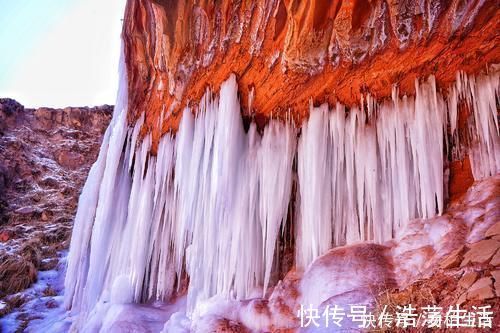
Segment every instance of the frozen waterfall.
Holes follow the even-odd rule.
[[[130,128],[126,122],[127,102],[126,79],[124,75],[112,122],[105,135],[98,159],[91,170],[81,196],[72,237],[66,281],[66,305],[83,321],[100,301],[144,302],[151,300],[168,300],[170,296],[187,288],[188,311],[192,311],[198,302],[214,295],[239,299],[265,294],[267,287],[271,285],[284,242],[293,242],[295,249],[295,266],[303,268],[333,246],[364,240],[383,241],[389,239],[412,218],[432,216],[443,212],[445,198],[444,171],[449,152],[460,151],[470,156],[474,177],[480,178],[500,172],[500,144],[497,111],[499,74],[473,78],[459,73],[456,83],[446,95],[438,93],[433,77],[423,83],[416,83],[416,97],[399,97],[395,88],[392,100],[378,104],[367,95],[358,107],[348,110],[343,105],[311,107],[309,119],[297,129],[291,121],[271,120],[261,133],[253,123],[246,131],[241,117],[236,78],[233,74],[222,86],[217,97],[208,91],[196,107],[185,109],[179,129],[175,136],[167,134],[161,138],[156,156],[150,154],[151,136],[139,137],[144,115]],[[472,112],[468,121],[469,143],[458,142],[457,128],[459,104],[465,101]],[[295,232],[293,239],[287,239],[286,226]]]

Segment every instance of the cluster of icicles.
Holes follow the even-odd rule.
[[[232,76],[222,85],[218,98],[207,92],[195,110],[186,108],[177,135],[163,135],[155,157],[150,154],[151,136],[138,140],[143,117],[131,128],[126,124],[127,100],[125,77],[112,122],[105,135],[98,159],[92,168],[80,199],[71,244],[66,281],[66,305],[84,316],[99,302],[113,297],[114,288],[120,292],[120,297],[135,302],[169,298],[188,276],[188,312],[193,310],[198,301],[216,295],[241,299],[247,297],[257,289],[265,293],[277,259],[277,244],[287,223],[295,226],[296,267],[303,268],[333,246],[365,240],[383,241],[389,239],[412,218],[430,217],[443,211],[445,181],[443,172],[446,154],[459,140],[456,133],[459,101],[466,100],[472,112],[470,124],[472,165],[477,178],[500,172],[500,149],[496,99],[499,87],[499,75],[492,74],[475,79],[460,75],[446,99],[438,93],[432,78],[426,83],[416,85],[416,96],[398,98],[396,90],[392,100],[378,105],[368,97],[363,103],[364,107],[347,110],[343,105],[311,107],[309,118],[299,130],[289,122],[271,121],[260,135],[254,124],[245,132],[240,111],[236,78]]]

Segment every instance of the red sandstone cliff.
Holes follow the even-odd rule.
[[[290,109],[296,120],[300,120],[307,112],[310,99],[317,103],[339,101],[348,105],[359,102],[361,94],[369,92],[379,98],[390,97],[393,84],[398,84],[401,93],[413,93],[415,79],[435,75],[439,86],[444,87],[455,79],[456,72],[460,70],[472,73],[486,70],[488,65],[500,62],[499,36],[500,24],[500,7],[498,1],[458,0],[410,0],[330,1],[318,0],[296,1],[292,0],[216,1],[128,0],[123,29],[129,86],[130,120],[136,119],[144,110],[146,115],[146,130],[153,132],[154,142],[164,132],[177,127],[182,107],[192,101],[197,102],[208,87],[216,88],[233,72],[237,74],[244,112],[262,124],[271,112],[275,117]],[[158,119],[163,111],[166,119],[159,130]]]

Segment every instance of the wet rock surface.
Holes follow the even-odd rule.
[[[112,115],[112,106],[54,109],[48,108],[28,109],[12,99],[0,99],[0,302],[6,305],[0,313],[0,317],[16,309],[29,300],[21,292],[37,281],[39,272],[52,270],[58,265],[61,252],[68,248],[73,219],[76,212],[78,197],[91,165],[97,157],[102,137]],[[48,294],[55,293],[48,290]]]

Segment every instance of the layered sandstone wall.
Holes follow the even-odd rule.
[[[237,75],[244,114],[261,125],[271,116],[280,117],[290,113],[296,121],[301,121],[308,112],[310,99],[314,104],[342,102],[347,105],[359,104],[363,94],[369,93],[379,99],[390,97],[393,85],[398,85],[400,94],[413,94],[415,79],[434,75],[439,86],[444,88],[454,80],[457,70],[475,74],[500,61],[499,41],[500,7],[497,1],[455,0],[423,0],[387,1],[264,0],[215,1],[128,0],[123,29],[129,88],[130,122],[144,112],[146,116],[145,132],[153,132],[154,147],[161,134],[177,128],[182,108],[192,102],[198,102],[208,86],[217,91],[220,85],[232,72]]]

